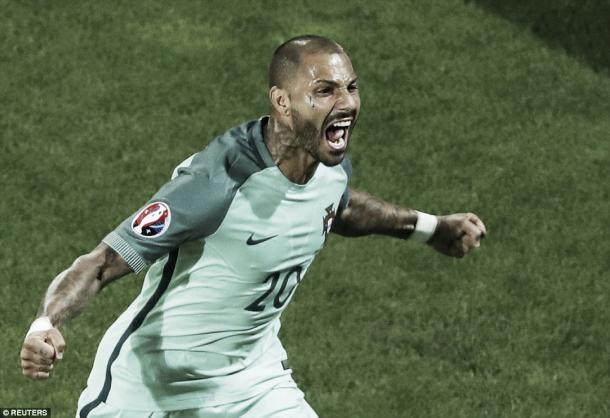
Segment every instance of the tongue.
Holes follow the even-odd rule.
[[[330,129],[332,130],[327,131],[327,135],[326,136],[328,140],[332,141],[336,141],[340,139],[344,134],[344,129],[340,129],[334,130]]]

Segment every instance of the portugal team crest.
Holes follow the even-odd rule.
[[[132,230],[139,235],[148,238],[156,237],[162,235],[169,227],[171,219],[171,213],[169,208],[165,203],[159,202],[155,202],[150,204],[139,212],[135,217],[132,223]]]
[[[322,232],[325,237],[326,238],[331,229],[333,221],[334,221],[336,214],[333,208],[332,204],[325,208],[326,213],[324,217],[323,218],[323,230]]]

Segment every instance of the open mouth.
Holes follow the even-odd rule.
[[[331,148],[338,151],[342,151],[346,148],[348,140],[349,133],[349,129],[354,120],[349,119],[335,122],[328,126],[325,131],[325,138],[327,142]]]

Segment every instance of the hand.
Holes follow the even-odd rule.
[[[481,239],[485,237],[487,233],[486,228],[482,221],[475,215],[471,213],[461,214],[463,213],[444,216],[440,216],[438,225],[435,232],[428,242],[428,244],[441,253],[450,256],[460,258],[467,254],[473,249],[479,247]]]
[[[48,378],[53,367],[53,363],[57,360],[62,359],[65,348],[65,341],[58,329],[53,328],[45,331],[34,332],[27,337],[23,344],[20,356],[23,375],[35,380]]]

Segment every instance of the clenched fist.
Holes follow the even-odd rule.
[[[475,214],[469,213],[462,213],[443,216],[438,216],[439,222],[433,235],[428,242],[433,248],[442,253],[449,256],[461,258],[475,248],[479,247],[481,239],[485,237],[487,233],[486,227],[480,219]]]
[[[20,356],[23,375],[35,380],[48,378],[56,360],[62,359],[65,348],[65,340],[57,328],[52,328],[47,330],[33,332],[27,336],[23,344]]]

